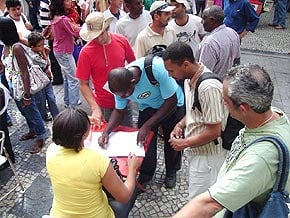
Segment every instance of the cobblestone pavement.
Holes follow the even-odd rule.
[[[49,179],[45,167],[45,152],[47,147],[51,141],[51,130],[52,122],[46,123],[47,132],[49,136],[43,149],[39,154],[33,155],[29,154],[32,144],[32,140],[24,141],[19,142],[18,136],[28,131],[23,118],[14,105],[12,100],[8,111],[13,120],[13,126],[9,127],[11,139],[16,157],[16,161],[15,165],[23,183],[25,188],[24,194],[18,189],[0,203],[0,217],[15,217],[36,218],[48,213],[52,202],[52,192]],[[273,14],[269,13],[267,14],[262,14],[260,23],[255,33],[250,33],[242,42],[243,51],[241,57],[242,63],[256,63],[266,68],[270,74],[275,84],[275,88],[273,105],[277,106],[285,111],[288,116],[290,116],[290,55],[286,55],[290,50],[290,35],[289,30],[275,30],[265,25],[271,22]],[[146,192],[138,196],[135,205],[130,214],[130,217],[169,217],[187,202],[187,164],[186,157],[183,158],[183,164],[182,168],[177,175],[177,184],[175,188],[171,189],[166,189],[163,184],[164,177],[165,177],[162,147],[162,141],[159,139],[158,160],[158,164],[156,172],[153,179],[146,188]],[[10,168],[0,171],[0,196],[15,184],[14,177]],[[54,86],[54,89],[60,109],[63,109],[62,93],[62,86]],[[84,101],[80,107],[90,112],[87,105]],[[289,23],[289,13],[287,22]]]

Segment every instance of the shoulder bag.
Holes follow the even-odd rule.
[[[235,212],[231,212],[227,210],[224,216],[226,218],[257,218],[255,217],[264,218],[276,217],[283,218],[287,218],[289,211],[287,204],[289,201],[289,193],[284,189],[288,179],[289,167],[289,152],[284,142],[279,138],[275,136],[266,136],[257,139],[252,142],[247,147],[258,142],[264,141],[268,141],[274,144],[278,150],[279,154],[279,158],[278,173],[273,189],[263,207],[259,209],[256,204],[252,201],[242,207]]]
[[[41,69],[39,65],[34,65],[27,51],[22,47],[24,51],[28,66],[28,70],[30,81],[30,94],[34,94],[38,92],[47,86],[50,81],[45,72]],[[21,100],[23,97],[24,92],[24,88],[22,74],[20,70],[16,70],[14,64],[14,55],[13,53],[12,60],[12,79],[13,93],[13,97],[17,100]]]

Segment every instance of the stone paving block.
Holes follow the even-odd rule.
[[[52,122],[46,123],[45,124],[49,137],[43,150],[40,154],[32,155],[29,152],[31,148],[33,140],[21,142],[18,140],[18,136],[28,131],[28,129],[24,119],[11,100],[8,111],[13,120],[13,126],[9,127],[11,139],[16,156],[16,166],[23,181],[26,190],[24,194],[16,192],[11,196],[0,203],[0,217],[25,217],[29,218],[40,217],[44,214],[48,214],[52,201],[52,192],[50,183],[45,166],[45,152],[48,145],[51,141],[51,130]],[[274,52],[281,51],[285,54],[289,42],[289,32],[284,31],[269,33],[271,29],[265,26],[265,18],[264,13],[256,33],[249,33],[247,37],[242,40],[242,48],[241,59],[242,63],[256,63],[264,67],[269,73],[274,82],[275,88],[273,104],[285,111],[288,116],[290,115],[290,83],[290,56],[283,55],[269,52]],[[188,173],[186,169],[188,165],[186,158],[183,158],[183,164],[182,168],[177,174],[177,183],[176,187],[170,190],[165,188],[163,183],[165,176],[162,139],[158,138],[158,160],[157,169],[153,179],[146,188],[146,192],[139,195],[137,199],[134,207],[130,213],[129,217],[139,217],[143,218],[152,217],[169,217],[186,204],[188,195],[187,191],[188,187],[187,182]],[[2,193],[2,190],[6,190],[11,184],[12,173],[11,169],[6,169],[0,172],[0,197]],[[62,86],[54,86],[58,105],[63,109],[63,95]],[[90,112],[84,100],[80,107]],[[275,41],[264,41],[269,36],[274,37]],[[288,36],[287,40],[281,37]],[[258,50],[258,52],[251,50],[246,49],[251,49]],[[260,52],[266,50],[268,52]]]

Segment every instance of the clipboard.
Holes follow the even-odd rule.
[[[112,158],[116,159],[118,162],[119,168],[122,175],[126,176],[128,172],[127,159],[129,157],[125,156],[121,156],[117,155],[116,156],[112,156],[109,158]],[[139,130],[138,128],[129,127],[120,125],[113,130],[113,132],[123,131],[124,132],[135,132]],[[146,138],[144,145],[145,155],[147,151],[151,141],[154,134],[154,132],[150,131]],[[86,140],[86,144],[90,146],[87,147],[91,147],[98,146],[97,142],[93,141],[88,137]],[[94,131],[92,132],[103,132],[105,129],[107,124],[105,123],[101,128]],[[138,158],[140,165],[142,164],[144,157],[138,157]],[[92,143],[94,144],[89,144]]]

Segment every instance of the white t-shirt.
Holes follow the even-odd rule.
[[[138,34],[146,27],[148,23],[152,22],[152,19],[150,14],[149,11],[143,10],[143,12],[138,18],[134,19],[131,18],[128,13],[123,17],[117,21],[116,26],[116,33],[117,33],[121,34],[127,38],[130,43],[133,49],[135,46],[135,42]]]
[[[118,20],[111,12],[109,9],[109,8],[103,12],[104,16],[107,17],[111,16],[114,17],[114,18],[111,23],[109,29],[109,31],[115,33],[116,31],[116,24]],[[119,19],[120,19],[126,15],[126,12],[122,10],[118,10],[120,11]]]
[[[177,25],[174,18],[171,20],[168,25],[173,28],[179,41],[185,42],[186,43],[191,46],[194,56],[196,56],[196,52],[198,51],[199,45],[201,41],[199,35],[203,35],[206,33],[203,26],[201,22],[202,20],[201,18],[195,15],[189,14],[187,14],[188,18],[188,20],[186,24],[182,26]]]
[[[29,34],[31,33],[31,31],[27,29],[23,20],[22,16],[24,17],[26,21],[28,21],[27,17],[22,13],[22,14],[19,21],[17,21],[13,19],[8,15],[9,18],[12,19],[15,24],[17,31],[17,32],[21,34],[22,36],[23,37],[27,39]]]

